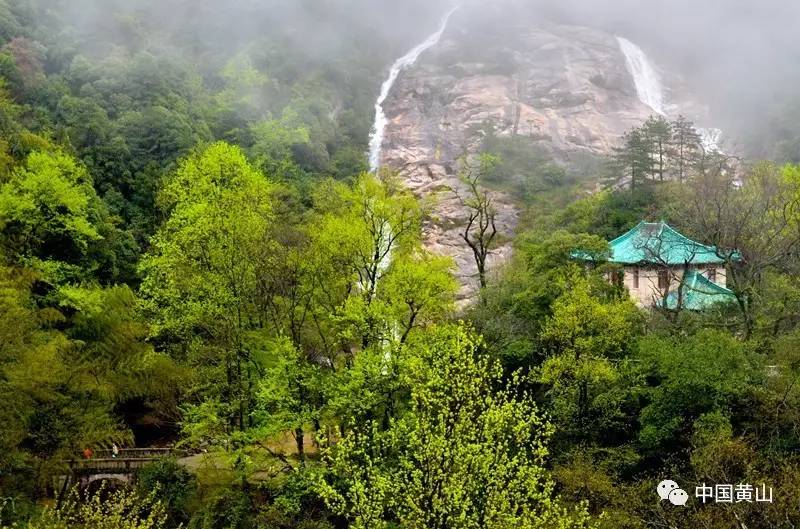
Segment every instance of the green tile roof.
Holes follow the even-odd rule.
[[[710,280],[701,273],[695,270],[692,270],[686,273],[680,289],[681,295],[681,305],[683,309],[694,310],[703,310],[718,303],[727,303],[735,301],[734,293],[730,290],[718,285]],[[671,309],[677,309],[679,298],[677,289],[668,294],[666,300],[660,300],[658,305]]]
[[[621,264],[637,264],[676,265],[695,264],[700,265],[723,264],[724,260],[718,256],[715,247],[702,244],[686,237],[664,222],[653,223],[641,222],[628,232],[610,242],[611,254],[610,262]]]

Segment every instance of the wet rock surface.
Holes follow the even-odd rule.
[[[606,155],[617,143],[621,135],[647,118],[653,111],[640,101],[615,36],[583,27],[556,25],[530,25],[524,21],[504,26],[489,19],[474,23],[474,17],[455,15],[438,45],[426,52],[412,68],[402,73],[384,106],[388,121],[382,151],[382,165],[398,170],[406,185],[419,196],[435,202],[424,232],[427,248],[456,259],[463,301],[473,298],[477,287],[477,271],[471,251],[462,238],[467,213],[452,190],[462,188],[457,176],[459,156],[474,152],[481,146],[481,129],[491,125],[497,135],[529,137],[532,148],[542,148],[563,163],[576,153]],[[490,271],[511,254],[510,239],[518,222],[518,210],[514,198],[499,192],[493,193],[501,242],[491,255]],[[501,34],[495,27],[505,27]]]

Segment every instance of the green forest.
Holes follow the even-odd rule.
[[[504,137],[486,130],[476,154],[462,158],[458,171],[471,193],[461,201],[472,222],[463,235],[480,269],[480,293],[464,303],[453,260],[425,249],[423,231],[431,206],[408,191],[391,167],[370,174],[366,151],[384,69],[408,44],[401,34],[380,33],[354,14],[368,9],[368,0],[302,1],[300,25],[294,3],[274,1],[267,18],[249,28],[247,13],[206,13],[208,2],[175,1],[171,24],[114,0],[94,13],[95,2],[0,0],[0,401],[0,527],[11,529],[502,529],[789,528],[800,524],[800,130],[796,118],[799,98],[775,101],[775,115],[764,115],[749,159],[708,151],[691,121],[656,116],[625,134],[612,155],[564,166],[521,136]],[[643,310],[627,292],[608,242],[644,221],[667,222],[686,236],[718,250],[732,299],[699,311],[674,303]],[[659,501],[655,486],[666,478],[683,485],[691,497],[700,484],[764,484],[774,491],[774,502],[704,503],[694,499],[683,509]],[[522,210],[510,260],[490,274],[483,266],[496,245],[491,195],[484,189],[509,190]],[[130,479],[83,482],[69,478],[91,458],[136,460],[134,449],[162,454],[133,469]],[[430,8],[419,0],[385,16],[412,21]],[[335,37],[326,29],[350,27]]]

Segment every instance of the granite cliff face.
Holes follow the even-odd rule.
[[[583,27],[541,24],[533,25],[521,20],[516,24],[467,15],[456,13],[438,44],[426,52],[412,68],[402,73],[384,104],[387,120],[380,164],[398,170],[407,186],[419,196],[436,197],[436,204],[425,229],[425,242],[431,250],[455,257],[464,300],[474,295],[476,269],[471,252],[461,237],[466,214],[452,190],[459,188],[457,161],[465,149],[472,153],[481,145],[482,129],[490,125],[498,135],[516,135],[530,138],[531,144],[549,152],[555,160],[566,163],[577,153],[606,155],[624,132],[644,121],[654,111],[640,101],[619,44],[613,35]],[[494,192],[499,230],[507,241],[517,222],[517,208],[513,198]],[[508,242],[492,252],[492,265],[507,258],[511,250]]]

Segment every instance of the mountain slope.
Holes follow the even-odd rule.
[[[458,189],[457,160],[465,151],[476,153],[488,126],[496,136],[526,138],[532,149],[542,149],[563,165],[580,155],[607,155],[625,131],[641,123],[654,111],[640,101],[617,40],[613,35],[583,27],[551,24],[502,26],[494,20],[457,13],[439,44],[422,56],[416,65],[401,76],[384,106],[388,119],[382,153],[382,164],[399,170],[406,184],[420,196],[436,195],[436,205],[425,234],[428,247],[455,258],[464,288],[462,294],[468,298],[474,290],[476,269],[470,251],[461,238],[466,215],[451,188]],[[495,191],[499,230],[505,237],[512,233],[517,221],[517,208],[512,198]],[[492,261],[505,260],[511,248],[505,243],[494,251]]]

